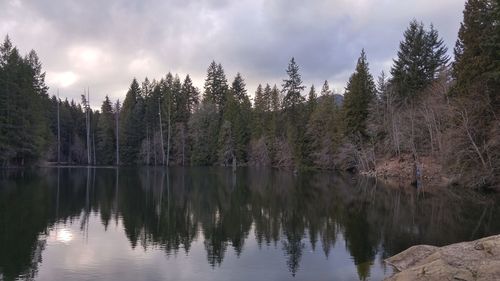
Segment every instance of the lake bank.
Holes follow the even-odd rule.
[[[385,280],[390,281],[417,280],[435,281],[446,280],[457,280],[472,281],[500,280],[500,235],[496,235],[473,241],[453,244],[442,247],[437,247],[426,245],[420,245],[414,246],[396,255],[385,260],[387,264],[392,266],[396,271],[394,275]]]

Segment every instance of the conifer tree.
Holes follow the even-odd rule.
[[[304,115],[304,98],[301,93],[305,87],[302,83],[301,76],[299,72],[299,68],[295,61],[296,60],[292,57],[287,69],[288,78],[283,80],[283,84],[282,93],[284,94],[283,103],[283,108],[285,112],[287,124],[286,129],[286,136],[293,149],[293,157],[296,166],[300,166],[303,158],[303,151],[302,146],[304,134],[305,124],[307,121]]]
[[[261,84],[259,84],[255,92],[254,105],[254,118],[253,122],[254,126],[253,132],[253,136],[257,139],[261,137],[263,133],[264,121],[265,107],[266,107],[265,103],[265,99],[263,89]]]
[[[366,122],[368,115],[370,102],[375,98],[376,92],[376,88],[372,76],[369,72],[369,68],[365,52],[363,49],[359,58],[355,71],[349,79],[346,89],[343,107],[345,124],[345,132],[348,134],[354,134],[359,133],[364,136],[366,136]]]
[[[446,55],[447,50],[442,39],[439,38],[438,33],[431,24],[429,32],[425,29],[423,24],[413,20],[407,29],[404,33],[404,39],[400,43],[399,49],[393,66],[391,69],[392,79],[391,83],[400,102],[405,103],[411,101],[434,80],[439,70],[447,64],[450,58]]]
[[[145,130],[143,122],[144,110],[144,103],[141,94],[141,89],[136,79],[134,78],[126,95],[122,107],[122,111],[120,115],[121,118],[120,123],[120,130],[121,134],[120,139],[121,142],[120,147],[120,158],[123,164],[132,165],[139,163],[138,155],[141,142],[144,136]]]
[[[487,95],[494,104],[493,108],[500,108],[500,35],[500,5],[498,1],[490,0],[468,0],[463,13],[463,20],[458,35],[458,39],[454,50],[455,56],[455,61],[453,65],[453,74],[456,80],[455,92],[461,95],[466,95],[480,87],[484,89],[483,93]]]
[[[276,85],[274,85],[270,93],[270,108],[271,114],[270,112],[269,131],[269,137],[271,149],[271,155],[274,155],[276,150],[275,143],[276,139],[278,135],[278,128],[282,126],[278,125],[281,107],[279,95],[280,91],[278,89]]]
[[[21,57],[17,48],[11,42],[7,35],[0,49],[0,148],[0,157],[1,165],[6,166],[12,165],[21,166],[32,164],[38,160],[41,155],[47,148],[47,143],[49,136],[47,114],[45,114],[43,106],[49,104],[46,92],[47,88],[44,83],[44,74],[41,70],[41,65],[35,52],[31,51],[29,55]]]
[[[213,60],[207,71],[207,78],[205,79],[205,83],[203,100],[205,103],[209,102],[214,104],[218,110],[218,112],[222,110],[225,104],[226,92],[228,90],[227,81],[221,64],[217,64]]]
[[[335,134],[337,131],[335,120],[337,118],[336,109],[334,102],[334,98],[329,88],[329,84],[326,80],[322,87],[321,94],[315,107],[310,116],[306,129],[307,149],[307,165],[314,167],[326,169],[332,168],[334,164],[333,161],[334,151],[337,140]]]
[[[309,92],[307,102],[307,119],[314,110],[317,104],[317,96],[316,91],[314,85],[312,85]]]
[[[248,144],[250,139],[250,127],[249,129],[251,104],[246,90],[244,81],[239,72],[234,79],[226,99],[226,107],[224,111],[224,121],[220,137],[219,144],[220,149],[219,156],[220,159],[223,164],[228,164],[235,160],[238,163],[245,163],[247,159]]]
[[[302,83],[301,76],[299,72],[299,67],[294,60],[293,56],[290,62],[286,71],[288,75],[288,79],[283,79],[282,92],[284,95],[283,104],[283,108],[286,110],[290,109],[294,110],[297,107],[304,101],[304,97],[301,94],[305,87]]]
[[[186,100],[186,111],[190,114],[195,110],[199,103],[199,95],[198,90],[194,87],[191,79],[189,75],[186,75],[186,76],[183,82],[181,92],[182,90],[182,94]]]
[[[98,121],[97,142],[96,146],[99,164],[110,165],[115,163],[115,117],[113,111],[112,104],[108,96],[106,96],[101,106],[101,110],[100,115]]]

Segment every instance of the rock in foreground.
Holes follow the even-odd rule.
[[[437,280],[441,281],[448,280],[500,280],[500,235],[497,235],[473,241],[454,244],[442,247],[437,247],[424,245],[414,246],[384,261],[394,267],[396,273],[392,276],[386,279],[391,281],[412,280]]]

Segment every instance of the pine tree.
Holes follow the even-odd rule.
[[[281,106],[279,94],[280,92],[275,84],[270,93],[270,108],[271,114],[270,112],[269,131],[269,145],[271,148],[271,155],[273,159],[276,151],[276,145],[275,143],[279,133],[277,129],[283,127],[278,125],[279,121]]]
[[[459,31],[458,38],[454,51],[455,55],[455,61],[453,65],[453,74],[456,80],[455,92],[461,95],[466,95],[480,87],[484,89],[484,92],[493,103],[493,108],[500,108],[500,43],[500,5],[498,1],[490,0],[468,0],[465,6],[464,17]]]
[[[292,58],[286,71],[288,75],[288,79],[283,79],[282,92],[284,95],[283,104],[283,108],[285,112],[287,124],[286,129],[286,134],[288,141],[293,146],[293,154],[295,165],[300,167],[303,157],[303,151],[302,147],[304,134],[305,124],[307,120],[304,115],[304,98],[301,93],[305,87],[302,83],[301,77],[299,73],[299,68],[294,58]]]
[[[46,94],[47,88],[44,83],[44,74],[41,70],[41,65],[35,52],[31,51],[29,55],[21,57],[17,48],[13,46],[7,35],[0,49],[0,148],[0,160],[4,166],[13,165],[28,165],[36,162],[47,148],[47,143],[49,136],[47,115],[42,107],[50,105]]]
[[[97,142],[96,147],[97,145],[98,162],[99,164],[110,165],[114,164],[116,160],[115,158],[116,154],[115,139],[115,117],[113,111],[112,104],[108,96],[106,96],[101,106],[100,116],[98,121]]]
[[[264,121],[265,107],[266,107],[265,103],[265,99],[263,89],[261,84],[259,84],[255,92],[254,105],[254,110],[253,135],[255,139],[257,139],[261,137],[263,133]]]
[[[212,165],[216,162],[217,150],[217,142],[219,135],[219,127],[218,114],[214,104],[210,102],[202,102],[201,106],[192,115],[189,122],[189,134],[192,141],[192,146],[190,159],[192,165],[200,165],[204,166],[208,165]]]
[[[317,96],[316,91],[314,85],[312,85],[309,92],[307,102],[307,119],[314,110],[317,104]]]
[[[359,58],[355,71],[349,79],[346,89],[343,107],[345,124],[345,130],[347,134],[355,134],[359,133],[364,136],[366,136],[366,122],[368,115],[370,102],[375,98],[376,92],[376,88],[372,76],[369,72],[369,68],[365,52],[363,49]]]
[[[228,89],[227,82],[223,69],[221,64],[217,64],[213,60],[207,71],[207,77],[205,81],[204,93],[203,100],[205,103],[209,102],[214,104],[218,110],[218,112],[222,110],[225,104],[226,93]]]
[[[120,118],[121,104],[119,99],[115,102],[113,110],[115,121],[115,125],[114,129],[115,135],[115,147],[116,151],[115,156],[115,165],[117,166],[121,165],[120,159],[119,154],[120,156],[120,139],[119,141],[120,131],[119,126],[120,122]]]
[[[434,80],[439,70],[447,64],[450,58],[446,55],[447,49],[444,45],[443,40],[439,38],[438,33],[431,24],[430,31],[426,31],[423,24],[413,20],[404,34],[404,39],[400,44],[397,56],[391,69],[392,78],[391,83],[400,102],[404,103],[412,100]]]
[[[126,95],[122,108],[120,124],[120,130],[121,134],[120,139],[122,143],[120,145],[120,158],[123,165],[133,165],[139,163],[138,152],[139,154],[140,145],[144,135],[144,130],[145,130],[143,122],[144,110],[144,103],[141,94],[141,89],[136,79],[134,78]]]
[[[314,108],[308,121],[306,129],[307,149],[307,165],[314,167],[326,169],[332,168],[334,164],[333,161],[334,151],[337,140],[335,135],[337,131],[335,120],[337,117],[336,111],[337,109],[334,103],[334,98],[329,88],[329,84],[325,80],[321,91],[321,95],[318,99],[317,105]]]
[[[299,67],[294,60],[293,56],[290,62],[286,71],[288,75],[288,79],[283,80],[282,93],[285,95],[283,101],[283,106],[285,110],[290,109],[294,109],[304,101],[304,97],[301,94],[305,87],[302,83],[301,77],[299,73]]]
[[[238,163],[246,163],[247,159],[247,154],[250,137],[250,127],[249,129],[251,104],[246,90],[244,81],[239,72],[234,79],[226,99],[226,107],[224,111],[224,120],[219,141],[220,152],[219,153],[219,158],[222,164],[229,164],[235,161]]]
[[[186,101],[187,112],[190,114],[195,110],[199,103],[199,94],[197,89],[193,86],[192,81],[189,75],[186,75],[182,85],[182,95],[185,97]]]

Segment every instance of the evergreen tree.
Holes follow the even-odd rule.
[[[366,122],[368,115],[370,102],[375,98],[376,92],[376,88],[372,76],[369,72],[369,68],[365,52],[363,49],[359,58],[355,71],[349,79],[344,97],[344,102],[343,106],[345,125],[345,130],[347,134],[354,134],[359,133],[364,136],[366,136]]]
[[[299,73],[299,68],[294,58],[292,58],[286,71],[288,75],[288,79],[283,79],[282,92],[284,94],[283,103],[283,108],[285,112],[287,124],[286,129],[286,135],[289,142],[293,148],[293,157],[296,166],[300,166],[303,158],[303,148],[302,150],[305,123],[307,122],[304,115],[304,110],[303,106],[304,98],[301,93],[305,87],[302,83],[301,77]]]
[[[392,79],[391,83],[400,102],[405,102],[413,100],[416,96],[434,80],[439,70],[447,64],[450,58],[446,55],[447,49],[444,45],[443,40],[439,38],[438,33],[432,25],[429,31],[425,30],[424,25],[413,19],[404,34],[404,39],[400,44],[397,56],[391,69]]]
[[[217,144],[219,128],[218,114],[214,104],[210,102],[202,102],[201,106],[192,115],[189,122],[189,134],[192,141],[191,156],[190,155],[191,164],[197,166],[201,165],[202,166],[211,165],[215,163],[217,154]]]
[[[141,94],[141,89],[136,79],[134,78],[125,97],[122,108],[120,124],[120,130],[121,134],[120,139],[121,142],[120,147],[120,158],[123,164],[128,165],[136,164],[139,162],[138,155],[141,144],[144,134],[144,130],[145,130],[143,122],[144,110],[144,103]]]
[[[192,81],[189,75],[186,75],[182,85],[182,95],[185,97],[186,101],[186,109],[188,113],[189,114],[190,114],[195,110],[199,103],[199,94],[197,89],[193,86]]]
[[[16,165],[24,166],[36,162],[47,148],[49,136],[47,115],[42,107],[49,104],[48,98],[46,94],[47,88],[44,83],[44,74],[41,70],[41,65],[35,52],[31,51],[25,58],[21,57],[17,48],[13,46],[7,35],[0,49],[0,148],[0,160],[3,166]]]
[[[278,125],[279,121],[280,113],[281,108],[280,97],[279,98],[280,92],[275,84],[270,91],[270,112],[271,110],[269,121],[269,145],[271,148],[271,157],[274,158],[276,151],[276,138],[278,137],[279,133],[278,129],[283,127]]]
[[[306,132],[307,145],[308,150],[307,157],[307,165],[314,167],[327,169],[334,167],[333,159],[335,146],[337,145],[338,140],[336,137],[337,130],[335,121],[336,121],[338,114],[335,113],[337,109],[334,102],[334,98],[329,88],[328,82],[325,81],[322,88],[320,97],[308,121]]]
[[[272,138],[272,128],[271,130],[272,124],[271,126],[272,118],[271,108],[272,102],[272,89],[270,85],[266,84],[264,88],[263,95],[263,120],[262,129],[268,140]]]
[[[321,91],[320,95],[323,96],[330,96],[332,95],[332,91],[330,89],[329,84],[327,80],[325,80],[323,85]]]
[[[97,127],[98,127],[96,148],[98,157],[97,158],[99,164],[110,165],[114,164],[116,160],[115,158],[116,154],[115,147],[116,142],[115,137],[116,137],[115,130],[115,118],[111,102],[108,96],[106,96],[101,106],[101,111]]]
[[[227,80],[225,76],[224,71],[221,64],[217,64],[213,60],[207,71],[207,77],[205,81],[205,90],[203,99],[205,103],[210,102],[214,104],[218,110],[218,112],[222,110],[225,104],[226,93],[228,89]]]
[[[377,96],[380,101],[384,102],[387,100],[388,90],[388,84],[386,75],[384,71],[383,70],[377,80]]]
[[[310,115],[314,110],[317,104],[317,96],[316,91],[314,85],[312,85],[309,92],[307,102],[307,113],[308,119]]]
[[[283,80],[282,93],[285,95],[283,101],[283,106],[285,110],[290,109],[294,109],[304,101],[304,97],[301,94],[305,87],[302,83],[301,77],[299,73],[299,67],[294,60],[293,56],[290,62],[286,71],[288,75],[288,79]]]
[[[264,121],[265,107],[266,107],[265,103],[265,99],[263,89],[261,84],[259,84],[257,88],[255,93],[254,104],[254,123],[253,136],[257,139],[261,137],[263,133]]]
[[[453,65],[453,74],[456,80],[455,92],[461,95],[466,95],[480,88],[484,89],[483,93],[493,102],[493,108],[500,108],[500,43],[500,5],[498,1],[490,0],[468,0],[465,6],[463,21],[458,34],[458,39],[454,50],[455,56],[455,61]]]
[[[250,127],[249,129],[251,104],[246,90],[244,81],[240,74],[238,73],[232,83],[231,88],[228,92],[226,107],[224,111],[224,122],[221,131],[219,143],[220,150],[219,154],[219,158],[222,164],[230,164],[233,160],[237,163],[246,163],[247,159],[248,144],[250,139]]]

